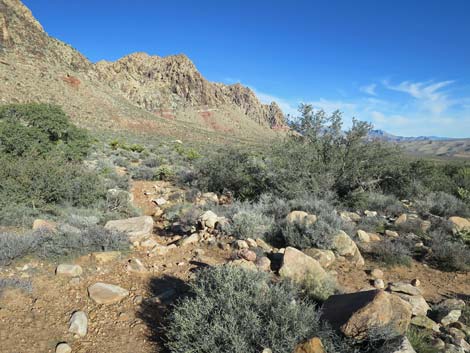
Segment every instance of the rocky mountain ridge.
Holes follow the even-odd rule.
[[[191,123],[206,131],[229,132],[233,134],[256,136],[267,130],[285,127],[284,115],[276,103],[262,104],[250,89],[239,84],[227,85],[207,81],[185,54],[166,57],[151,56],[144,53],[131,54],[115,62],[102,61],[95,64],[69,45],[49,36],[27,7],[19,0],[0,0],[0,103],[37,101],[58,104],[79,124],[91,125],[100,120],[100,126],[116,126],[116,120],[126,120],[125,128],[139,120],[140,124],[149,125],[139,119],[159,120],[156,125],[161,124],[173,131],[188,129],[185,123]],[[183,122],[169,122],[165,120],[179,120],[182,111],[186,114]],[[170,119],[164,112],[169,112]],[[189,130],[194,131],[194,126]]]

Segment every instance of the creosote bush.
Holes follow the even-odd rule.
[[[380,242],[372,244],[371,254],[375,259],[389,266],[410,266],[412,262],[412,257],[411,244],[407,241],[403,239],[386,239]]]
[[[78,256],[95,252],[117,250],[125,250],[129,248],[129,242],[127,236],[122,233],[114,232],[98,226],[92,226],[84,227],[80,229],[65,225],[59,228],[57,232],[49,232],[41,229],[21,235],[8,233],[0,233],[0,265],[7,265],[14,261],[22,258],[26,256],[36,256],[41,258],[56,259]]]
[[[418,210],[421,214],[431,213],[431,214],[443,217],[458,216],[466,217],[470,216],[470,210],[468,206],[462,201],[458,199],[454,196],[443,192],[432,192],[423,199],[416,202],[416,206]]]
[[[223,231],[240,239],[253,238],[251,239],[263,238],[274,228],[274,218],[265,214],[261,203],[257,203],[251,204],[247,202],[243,202],[241,203],[235,203],[230,211],[232,213],[231,217],[231,222],[224,226]]]
[[[350,351],[343,341],[321,323],[319,313],[314,305],[300,297],[300,293],[294,284],[287,282],[272,282],[269,276],[263,273],[250,271],[228,265],[202,270],[195,281],[191,285],[191,292],[189,296],[176,304],[169,318],[169,323],[166,328],[166,345],[172,353],[258,353],[269,347],[275,353],[292,353],[295,345],[306,339],[317,336],[321,337],[328,353]]]

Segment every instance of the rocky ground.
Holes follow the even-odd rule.
[[[450,350],[458,346],[468,349],[465,337],[470,331],[465,325],[458,323],[464,303],[457,300],[447,302],[449,309],[433,319],[427,317],[431,305],[449,298],[467,298],[470,288],[470,274],[441,272],[416,261],[409,267],[386,268],[368,259],[363,259],[357,247],[353,246],[352,256],[338,256],[342,250],[338,247],[330,260],[317,252],[310,257],[293,248],[275,249],[262,242],[252,240],[242,241],[219,235],[212,229],[218,220],[212,212],[208,212],[200,220],[203,229],[186,238],[166,232],[164,208],[175,201],[166,200],[179,189],[166,182],[134,182],[132,190],[134,204],[143,210],[144,216],[131,221],[111,222],[106,226],[126,229],[134,246],[127,252],[108,252],[91,254],[59,264],[29,259],[24,259],[8,267],[0,268],[0,279],[31,280],[32,286],[4,290],[0,298],[0,351],[5,353],[44,352],[117,352],[162,352],[160,327],[170,304],[185,292],[187,283],[201,267],[222,264],[229,262],[257,270],[274,271],[293,279],[309,269],[335,276],[344,293],[383,293],[364,290],[388,287],[387,291],[402,299],[405,315],[409,310],[413,324],[439,331],[437,345],[448,343],[448,353],[469,350]],[[368,294],[366,307],[372,307],[378,302],[383,307],[382,296]],[[347,295],[336,297],[330,300],[351,300]],[[214,198],[213,194],[202,197]],[[348,320],[354,320],[354,313]]]

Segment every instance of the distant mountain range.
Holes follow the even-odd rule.
[[[459,139],[453,138],[434,136],[423,136],[411,137],[399,136],[388,133],[382,130],[372,130],[369,134],[369,139],[377,139],[385,141],[396,142],[402,142],[425,141],[453,141]]]

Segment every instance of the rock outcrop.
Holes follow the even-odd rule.
[[[207,81],[196,68],[190,59],[183,54],[165,57],[151,56],[145,53],[135,53],[124,57],[115,62],[100,61],[95,66],[99,79],[115,89],[119,90],[124,97],[140,107],[152,112],[159,112],[167,110],[175,110],[181,107],[190,106],[207,112],[221,107],[234,106],[238,108],[247,116],[256,122],[274,127],[281,127],[285,125],[283,113],[277,104],[273,102],[269,105],[262,105],[252,90],[240,84],[226,85]]]
[[[125,128],[152,130],[179,138],[189,135],[184,130],[195,133],[195,128],[212,132],[236,134],[243,138],[270,134],[271,129],[285,128],[284,114],[276,103],[262,104],[251,89],[240,84],[228,85],[207,81],[185,54],[165,57],[152,56],[142,53],[131,54],[115,62],[101,62],[94,64],[71,46],[49,36],[27,7],[19,0],[0,0],[0,104],[16,102],[38,102],[59,104],[79,125],[106,128]],[[189,121],[197,126],[186,126]]]

